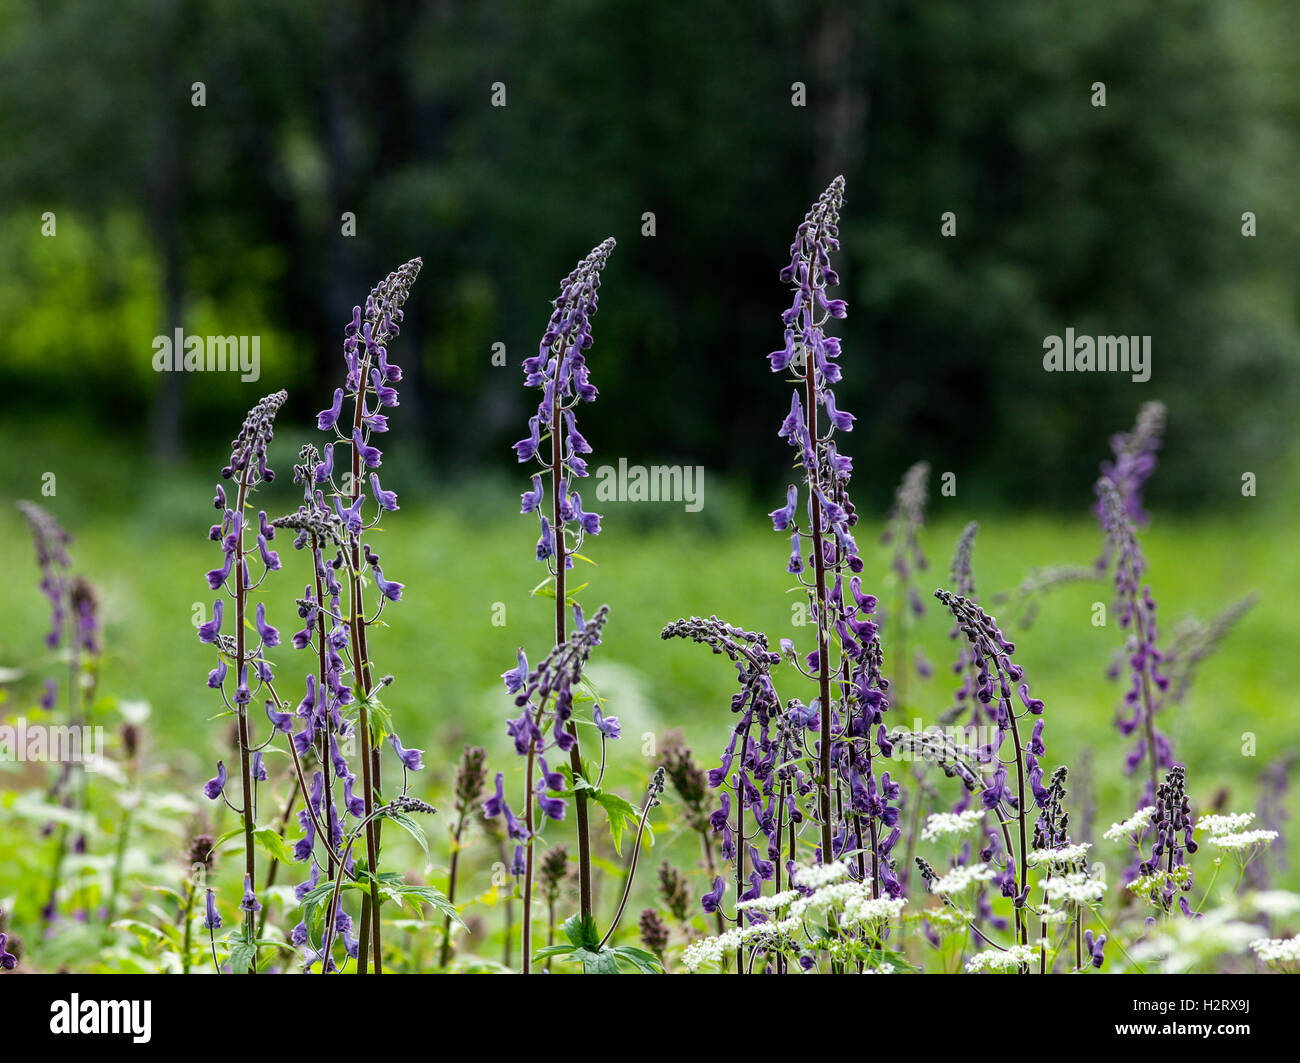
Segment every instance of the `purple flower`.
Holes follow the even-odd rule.
[[[542,480],[540,475],[534,474],[532,478],[532,487],[530,491],[525,491],[521,497],[521,507],[520,514],[523,515],[534,511],[543,500],[544,494]]]
[[[256,627],[263,644],[267,648],[279,645],[279,637],[278,630],[266,622],[265,613],[265,602],[259,602],[256,609]]]
[[[504,681],[507,692],[513,694],[520,690],[525,684],[529,675],[528,662],[524,650],[521,646],[517,652],[517,667],[502,673],[501,677]]]
[[[333,498],[333,505],[335,512],[349,533],[355,536],[360,535],[363,529],[363,522],[361,512],[361,508],[366,496],[360,493],[350,506],[343,508],[338,497]]]
[[[372,472],[369,479],[376,501],[382,510],[391,512],[399,509],[396,492],[386,491],[381,488],[377,473]]]
[[[788,487],[787,496],[787,503],[785,507],[773,511],[769,514],[772,518],[774,531],[784,531],[788,530],[794,518],[798,494],[796,486],[792,484]]]
[[[203,790],[208,799],[215,800],[223,793],[227,778],[227,772],[223,761],[219,761],[216,776],[205,784]]]
[[[214,890],[208,887],[205,898],[206,912],[203,926],[205,930],[214,931],[222,926],[222,920],[216,909]]]
[[[354,428],[352,435],[353,444],[366,468],[373,469],[379,467],[382,462],[382,454],[379,449],[365,444],[360,428]]]
[[[540,431],[538,418],[534,416],[529,419],[529,436],[517,442],[513,446],[516,452],[518,461],[522,463],[530,459],[537,453],[540,443]]]
[[[292,726],[293,716],[289,713],[277,711],[277,707],[275,702],[268,700],[265,705],[267,716],[273,726],[273,730],[288,734],[292,733]]]
[[[721,876],[713,878],[713,888],[701,898],[702,907],[705,913],[712,914],[719,909],[722,896],[726,887],[725,880]]]
[[[262,910],[262,906],[258,900],[252,886],[250,877],[246,874],[244,878],[244,895],[240,906],[242,910],[250,913],[254,913]]]
[[[423,766],[422,759],[422,749],[404,749],[397,735],[393,733],[388,736],[391,744],[399,759],[407,770],[414,771],[421,770]]]
[[[7,944],[8,936],[4,933],[0,933],[0,970],[14,970],[17,965],[17,957],[13,954],[7,951]]]
[[[377,564],[373,566],[376,583],[385,598],[391,601],[396,602],[400,600],[404,584],[385,579],[382,570]]]
[[[616,739],[620,736],[620,725],[617,717],[605,717],[597,704],[593,709],[594,722],[601,734],[609,738]]]
[[[332,405],[318,414],[317,421],[319,430],[327,431],[335,427],[340,415],[344,396],[343,388],[335,388]]]

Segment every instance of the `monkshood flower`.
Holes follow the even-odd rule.
[[[505,799],[503,773],[496,774],[496,793],[484,802],[483,815],[488,819],[504,816],[508,837],[516,843],[511,872],[523,878],[524,910],[530,910],[535,862],[534,840],[541,831],[534,813],[540,809],[543,818],[558,821],[566,818],[565,800],[549,792],[562,790],[567,782],[561,773],[550,770],[545,755],[553,750],[572,755],[578,750],[573,708],[592,649],[599,645],[610,608],[605,604],[587,621],[579,605],[572,604],[575,630],[530,672],[524,650],[519,650],[517,667],[502,674],[503,681],[521,715],[508,720],[506,729],[518,755],[526,758],[523,823],[514,815]],[[603,716],[598,697],[594,697],[593,716],[602,745],[598,779],[603,778],[606,740],[619,737],[618,718]],[[531,928],[526,918],[523,927],[524,974],[531,970]],[[585,824],[580,805],[580,846],[585,850],[586,844],[581,832]],[[573,769],[576,782],[582,767]]]
[[[17,505],[31,531],[41,577],[40,589],[50,603],[51,627],[45,639],[48,648],[55,649],[63,644],[70,605],[69,599],[71,562],[66,549],[72,538],[48,512],[36,504],[20,500]]]
[[[400,335],[406,301],[423,265],[417,257],[393,271],[371,290],[363,307],[356,305],[344,330],[343,357],[346,371],[343,386],[334,390],[330,406],[318,413],[317,426],[332,437],[322,448],[304,447],[294,480],[304,487],[304,500],[298,511],[271,524],[296,530],[295,548],[310,551],[313,580],[298,603],[304,626],[293,638],[294,647],[315,651],[316,673],[307,677],[307,696],[297,710],[303,726],[293,739],[299,757],[314,747],[322,769],[321,795],[299,815],[305,834],[298,847],[300,859],[312,858],[316,840],[326,845],[329,869],[345,836],[336,812],[337,788],[342,787],[345,814],[364,820],[367,866],[377,868],[379,855],[374,796],[380,785],[381,761],[372,744],[371,709],[380,690],[392,677],[376,678],[367,635],[389,604],[401,601],[405,586],[387,574],[366,536],[377,527],[385,514],[399,510],[397,493],[383,486],[380,475],[384,455],[375,438],[390,431],[388,411],[400,406],[401,367],[389,360],[389,346]],[[380,971],[380,898],[374,882],[362,903],[360,935],[355,952],[359,969]],[[352,793],[358,780],[339,747],[348,738],[359,738],[361,796]],[[421,751],[404,748],[394,734],[389,743],[405,772],[421,768]],[[377,589],[375,609],[369,612],[364,599],[367,584]],[[356,722],[343,718],[344,706],[357,705]],[[300,789],[306,790],[305,776],[298,764]],[[327,956],[323,969],[333,968],[333,958]]]
[[[592,449],[577,428],[575,411],[578,403],[594,401],[598,392],[591,383],[585,353],[593,344],[591,322],[597,310],[601,273],[616,242],[610,237],[595,247],[563,281],[536,355],[524,360],[525,385],[543,392],[534,415],[529,420],[529,435],[513,446],[520,463],[535,459],[549,475],[552,505],[549,514],[542,512],[544,493],[541,476],[532,476],[532,489],[522,496],[521,514],[538,512],[541,532],[535,556],[552,570],[573,567],[573,554],[580,550],[583,537],[600,533],[599,515],[584,511],[580,493],[574,489],[574,481],[589,475],[584,457]]]
[[[0,933],[0,970],[12,970],[16,969],[18,961],[16,955],[9,952],[7,948],[8,942],[8,935],[5,933]]]
[[[209,531],[209,539],[221,545],[222,565],[206,574],[208,586],[222,595],[214,602],[212,619],[198,628],[199,641],[218,647],[218,666],[209,673],[205,684],[219,691],[227,708],[237,717],[242,805],[236,810],[245,822],[245,873],[250,882],[256,877],[254,827],[256,771],[253,762],[254,749],[247,709],[253,698],[275,675],[263,652],[279,643],[278,631],[267,621],[264,602],[256,604],[255,623],[249,616],[249,595],[261,586],[268,572],[280,568],[279,558],[267,545],[275,532],[261,512],[254,528],[248,518],[251,496],[261,485],[271,483],[275,476],[267,461],[267,449],[272,440],[274,418],[288,396],[281,390],[262,399],[251,409],[232,444],[230,461],[221,471],[222,478],[234,482],[234,498],[228,499],[225,489],[218,484],[213,501],[222,518]],[[226,783],[224,764],[219,766],[218,775],[203,788],[210,800],[223,795]],[[225,596],[232,602],[231,635],[221,634]],[[232,667],[236,685],[232,695],[226,689],[227,666]],[[249,559],[262,566],[256,582],[252,578]],[[250,626],[258,634],[255,642],[248,637]]]
[[[1156,454],[1162,443],[1166,413],[1164,405],[1157,401],[1149,401],[1140,407],[1133,429],[1126,433],[1117,433],[1111,437],[1110,443],[1115,459],[1101,462],[1101,474],[1113,483],[1120,497],[1126,517],[1134,526],[1143,527],[1149,523],[1149,518],[1144,508],[1142,490],[1158,464]],[[1107,520],[1100,502],[1094,507],[1094,513],[1102,523],[1103,530],[1107,529]],[[1108,568],[1110,555],[1108,550],[1098,562],[1098,568]]]
[[[788,487],[785,506],[771,513],[774,529],[790,536],[791,554],[787,567],[807,593],[811,617],[817,625],[817,647],[800,661],[791,644],[788,655],[799,671],[817,684],[816,706],[793,702],[790,717],[802,747],[810,724],[815,720],[817,732],[810,775],[816,788],[816,809],[810,809],[820,827],[820,858],[828,862],[853,847],[863,852],[856,873],[866,875],[869,857],[874,891],[900,889],[887,854],[897,811],[887,805],[898,786],[875,778],[874,757],[890,755],[880,715],[888,706],[875,613],[878,600],[862,590],[857,574],[864,569],[852,531],[858,519],[848,492],[853,460],[839,451],[837,433],[852,431],[854,417],[839,406],[831,386],[842,381],[840,340],[826,332],[829,321],[846,317],[846,303],[827,294],[840,280],[831,263],[831,254],[839,250],[838,225],[844,190],[843,178],[837,176],[813,205],[798,229],[781,280],[792,288],[792,305],[782,314],[784,346],[768,355],[771,371],[792,373],[796,387],[778,434],[792,447],[804,484]],[[851,782],[852,808],[832,810],[832,797],[841,776]],[[833,698],[833,685],[842,697]]]
[[[721,859],[732,864],[738,904],[735,918],[739,928],[745,925],[746,902],[759,898],[764,882],[773,881],[776,893],[782,892],[782,873],[794,866],[795,854],[789,825],[804,821],[796,800],[811,790],[805,775],[795,766],[796,730],[789,722],[771,678],[771,669],[781,662],[781,654],[770,649],[765,635],[725,623],[716,617],[681,619],[663,628],[661,638],[687,638],[728,657],[737,667],[739,689],[729,705],[736,718],[719,766],[706,774],[707,786],[720,791],[717,806],[708,819],[709,830],[721,837]],[[705,913],[716,915],[723,926],[721,899],[723,879],[719,876],[701,902]],[[765,839],[764,851],[746,841]],[[782,848],[788,837],[790,849]]]
[[[1118,727],[1123,735],[1137,734],[1137,740],[1126,761],[1126,770],[1131,774],[1145,761],[1148,767],[1148,785],[1139,800],[1140,805],[1149,804],[1154,794],[1159,771],[1172,767],[1172,750],[1166,737],[1155,726],[1154,717],[1158,709],[1158,695],[1169,687],[1169,681],[1161,669],[1163,656],[1157,645],[1156,604],[1150,587],[1141,583],[1147,565],[1119,492],[1109,479],[1103,478],[1096,485],[1103,525],[1114,561],[1114,578],[1120,628],[1128,633],[1126,652],[1129,669],[1129,686],[1124,696],[1127,713],[1119,718]]]
[[[994,618],[966,597],[938,588],[934,596],[948,608],[962,634],[977,656],[974,679],[975,695],[981,704],[990,707],[998,733],[995,741],[980,751],[980,760],[998,762],[991,784],[986,781],[982,797],[985,808],[1004,810],[998,814],[1004,820],[1014,818],[1017,826],[1018,859],[1008,851],[1003,854],[1005,879],[1001,884],[1003,892],[1015,899],[1018,935],[1022,944],[1029,938],[1022,909],[1028,897],[1028,816],[1030,795],[1041,810],[1049,807],[1059,796],[1043,784],[1040,760],[1045,754],[1042,729],[1036,720],[1030,736],[1021,736],[1021,722],[1044,713],[1044,701],[1032,696],[1022,668],[1012,660],[1016,645],[1005,637]],[[1016,785],[1014,793],[1008,783],[1008,764],[1001,761],[1000,751],[1009,733],[1013,740],[1011,768],[1015,770]],[[1055,839],[1059,828],[1052,829]]]
[[[901,619],[905,610],[916,619],[924,615],[924,603],[913,578],[928,569],[928,564],[919,541],[919,530],[925,525],[930,465],[923,461],[914,464],[905,473],[895,493],[893,504],[887,515],[885,528],[880,539],[882,545],[892,545],[890,568],[896,580],[900,602],[896,605],[892,615],[899,617],[899,636],[906,626]]]

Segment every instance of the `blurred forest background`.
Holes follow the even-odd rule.
[[[1098,443],[1151,397],[1170,405],[1169,439],[1153,499],[1202,507],[1235,493],[1243,468],[1265,476],[1293,468],[1297,390],[1300,68],[1293,59],[1300,11],[1286,0],[1144,0],[1085,6],[1017,0],[842,3],[574,0],[553,3],[147,0],[118,4],[0,1],[0,312],[11,337],[0,354],[0,413],[7,443],[24,449],[104,431],[159,461],[213,460],[254,397],[286,385],[292,404],[282,420],[306,420],[335,387],[348,311],[383,273],[418,253],[427,262],[403,336],[402,437],[437,479],[506,470],[528,408],[517,366],[536,344],[560,277],[601,237],[618,237],[601,308],[593,373],[604,397],[583,418],[599,456],[698,464],[767,500],[785,462],[775,431],[783,403],[762,356],[779,343],[784,292],[776,276],[802,211],[835,173],[844,173],[845,407],[861,415],[854,437],[859,495],[880,506],[911,459],[958,471],[968,501],[1071,506],[1096,467]],[[1044,374],[1042,339],[1069,326],[1081,334],[1150,334],[1155,372],[1145,385],[1118,374]],[[179,326],[194,334],[261,336],[261,381],[153,372],[152,339]],[[956,213],[957,237],[939,235],[943,212]],[[492,344],[506,344],[508,368],[491,365]],[[1257,216],[1258,236],[1242,237],[1243,212]],[[41,236],[45,211],[57,215],[57,237]],[[1106,107],[1092,106],[1094,82],[1106,84]],[[643,213],[654,212],[656,236],[641,236]],[[505,85],[506,107],[491,106],[493,83]],[[806,86],[806,107],[792,106],[793,83]],[[207,105],[192,106],[193,83],[203,82]],[[356,236],[342,236],[344,212],[355,214]]]

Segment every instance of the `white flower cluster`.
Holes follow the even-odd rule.
[[[931,883],[932,892],[944,896],[950,896],[961,893],[975,884],[991,880],[996,873],[983,862],[955,868]]]
[[[1135,813],[1132,817],[1122,822],[1113,824],[1103,833],[1103,839],[1111,841],[1127,841],[1133,836],[1142,832],[1149,826],[1156,810],[1154,806],[1146,806]]]
[[[1250,947],[1259,957],[1265,963],[1291,964],[1300,963],[1300,938],[1294,937],[1283,939],[1258,939],[1250,943]]]
[[[1090,843],[1080,843],[1053,849],[1038,849],[1030,851],[1027,855],[1027,861],[1030,867],[1045,866],[1052,868],[1066,868],[1077,865],[1086,858],[1087,852],[1091,847]]]
[[[1195,829],[1199,831],[1203,830],[1212,835],[1218,835],[1229,834],[1241,831],[1255,819],[1255,812],[1220,815],[1216,814],[1207,814],[1200,817],[1197,822]]]
[[[1255,847],[1269,844],[1279,836],[1277,831],[1263,830],[1256,830],[1243,832],[1223,834],[1211,836],[1207,842],[1227,851],[1238,852],[1244,852]]]
[[[1228,904],[1204,912],[1198,920],[1177,918],[1157,921],[1147,937],[1133,945],[1130,950],[1133,960],[1147,964],[1164,973],[1189,973],[1199,969],[1214,969],[1220,967],[1224,956],[1244,953],[1252,941],[1258,940],[1259,926],[1239,920],[1236,905]]]
[[[702,939],[691,944],[684,950],[681,960],[682,966],[688,971],[693,972],[704,966],[720,966],[724,957],[742,946],[760,943],[764,940],[775,940],[785,935],[793,934],[799,929],[800,920],[788,918],[779,922],[765,922],[728,930],[724,934]]]
[[[822,882],[810,896],[794,890],[737,904],[738,910],[759,910],[774,913],[785,912],[782,917],[740,928],[733,928],[722,934],[694,942],[683,952],[681,963],[689,972],[707,966],[720,966],[723,958],[739,948],[766,943],[776,944],[799,933],[807,916],[820,915],[834,908],[839,928],[846,929],[900,917],[906,898],[872,898],[872,882],[842,881],[850,869],[845,863],[823,866],[800,867],[796,872],[795,879],[807,888],[814,882]]]
[[[1065,874],[1052,876],[1042,882],[1045,895],[1052,900],[1064,900],[1079,904],[1090,904],[1101,899],[1107,890],[1106,883],[1098,879],[1093,879],[1085,872],[1070,872]]]
[[[981,822],[986,812],[981,808],[955,813],[943,812],[931,814],[927,819],[921,831],[921,839],[925,841],[934,841],[950,835],[959,836],[966,833]]]
[[[796,890],[788,890],[769,896],[761,896],[752,900],[738,901],[735,906],[736,910],[741,911],[753,910],[762,911],[774,911],[790,903],[802,895]]]
[[[802,888],[816,890],[824,886],[847,878],[850,870],[848,864],[842,861],[838,861],[828,864],[818,864],[801,866],[797,868],[792,876],[795,883]]]
[[[1284,890],[1268,890],[1249,893],[1244,902],[1254,911],[1276,918],[1280,918],[1300,912],[1300,895]]]
[[[1037,955],[1038,945],[1015,945],[1006,950],[992,949],[981,952],[972,957],[965,965],[966,973],[978,973],[984,971],[1008,971],[1033,962]]]

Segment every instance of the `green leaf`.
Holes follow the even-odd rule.
[[[652,974],[659,974],[664,973],[662,966],[658,958],[651,953],[635,946],[617,946],[608,950],[619,958],[631,964],[643,973]]]
[[[420,824],[407,814],[400,812],[387,812],[384,817],[400,826],[418,842],[424,853],[427,861],[431,859],[428,846],[427,836]]]
[[[555,581],[554,577],[549,577],[540,583],[530,592],[530,596],[546,598],[552,600],[556,599],[556,594],[554,585]]]
[[[418,915],[422,904],[428,904],[444,916],[450,917],[453,922],[465,928],[456,908],[441,892],[432,886],[410,885],[405,884],[398,886],[385,885],[382,889],[383,895],[408,907]]]
[[[263,826],[254,828],[253,836],[257,844],[273,859],[285,864],[293,864],[295,859],[285,840],[276,829],[270,826]]]
[[[233,973],[246,973],[253,965],[257,950],[257,945],[242,939],[235,941],[231,948],[228,958],[228,962]]]
[[[563,928],[566,935],[574,947],[594,951],[599,948],[600,937],[593,917],[589,915],[584,919],[580,914],[575,914],[566,921]]]

